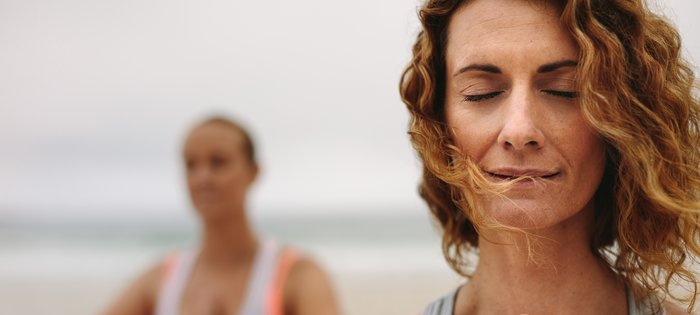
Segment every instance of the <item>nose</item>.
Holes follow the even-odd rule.
[[[538,123],[538,114],[535,109],[535,105],[531,97],[524,92],[519,95],[511,94],[512,98],[507,106],[504,107],[503,120],[503,126],[498,136],[497,142],[507,150],[514,150],[518,151],[527,150],[535,150],[539,149],[545,145],[545,137]]]
[[[211,172],[208,167],[195,167],[188,171],[188,177],[189,183],[191,188],[205,188],[209,185],[211,177]]]

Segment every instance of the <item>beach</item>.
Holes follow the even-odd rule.
[[[345,275],[335,275],[333,280],[344,314],[350,315],[375,314],[418,314],[428,302],[453,288],[456,281],[448,274],[439,274],[421,273],[423,274]],[[107,281],[103,279],[87,279],[40,281],[14,280],[8,281],[4,278],[0,286],[0,314],[24,314],[28,315],[51,314],[99,314],[115,297],[129,281],[117,280]]]
[[[197,231],[192,225],[186,226],[177,225],[165,226],[147,223],[107,226],[97,223],[62,226],[0,226],[0,314],[15,314],[32,315],[55,314],[78,315],[100,314],[143,271],[162,260],[165,255],[182,248],[191,248],[197,244]],[[442,256],[439,236],[426,217],[389,218],[359,217],[345,218],[295,217],[259,221],[257,226],[263,235],[271,235],[297,248],[323,266],[333,282],[335,293],[345,315],[382,315],[419,314],[428,303],[451,291],[465,281],[450,269]]]
[[[38,315],[43,314],[100,314],[128,285],[135,277],[173,251],[194,246],[197,242],[197,230],[191,226],[160,226],[151,224],[105,225],[94,223],[81,225],[70,224],[61,226],[0,226],[0,314]],[[431,301],[448,292],[461,283],[460,277],[450,270],[442,257],[438,236],[426,218],[380,218],[366,217],[336,218],[309,218],[258,219],[258,228],[262,234],[270,235],[302,250],[304,254],[316,260],[329,274],[344,314],[348,315],[397,314],[417,314]]]

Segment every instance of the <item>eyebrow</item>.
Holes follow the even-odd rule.
[[[563,60],[557,62],[546,64],[541,66],[537,69],[537,73],[547,73],[552,72],[560,68],[565,67],[575,67],[579,64],[576,61],[572,60]]]
[[[503,73],[497,66],[490,64],[473,64],[461,68],[453,75],[456,76],[465,72],[472,71],[479,71],[497,74]],[[563,60],[559,61],[542,65],[537,69],[537,73],[547,73],[552,72],[560,68],[565,67],[575,67],[579,64],[573,60]]]
[[[493,65],[489,64],[473,64],[464,67],[458,70],[454,75],[455,76],[456,76],[465,72],[472,71],[479,71],[492,73],[496,74],[500,74],[501,70],[497,67]]]

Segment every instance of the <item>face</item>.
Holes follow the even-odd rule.
[[[552,6],[525,1],[501,0],[477,0],[468,3],[454,13],[449,25],[446,52],[446,84],[445,113],[447,123],[454,133],[454,141],[464,154],[478,165],[488,180],[495,182],[508,182],[519,176],[527,175],[534,179],[515,183],[503,196],[491,195],[483,198],[485,215],[505,224],[522,228],[544,228],[558,224],[582,211],[593,211],[592,199],[600,183],[605,165],[604,144],[584,120],[578,106],[574,80],[578,50],[575,43],[559,21],[560,10]]]
[[[203,215],[208,217],[212,216],[217,218],[221,215],[229,215],[237,211],[242,213],[246,194],[257,174],[257,169],[245,154],[243,143],[243,135],[232,127],[219,123],[209,123],[198,127],[191,132],[186,141],[184,148],[184,159],[186,167],[188,189],[194,207]]]

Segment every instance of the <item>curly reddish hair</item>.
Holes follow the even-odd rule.
[[[590,249],[627,281],[637,296],[648,296],[659,290],[693,308],[698,291],[697,278],[689,266],[700,253],[699,239],[700,225],[700,106],[697,83],[690,64],[681,55],[681,39],[674,27],[662,17],[651,12],[643,0],[570,0],[554,2],[562,8],[560,20],[579,47],[577,78],[578,101],[583,117],[606,143],[607,163],[602,182],[595,196],[595,220]],[[467,277],[469,262],[467,255],[478,248],[478,229],[483,227],[475,201],[484,178],[472,163],[460,161],[444,116],[445,80],[445,54],[448,26],[452,14],[470,0],[427,0],[418,13],[422,27],[412,48],[413,57],[401,77],[400,94],[410,113],[409,136],[423,163],[423,176],[419,191],[442,230],[442,245],[445,258],[453,269]],[[672,282],[689,287],[690,295],[678,296],[670,292]]]

